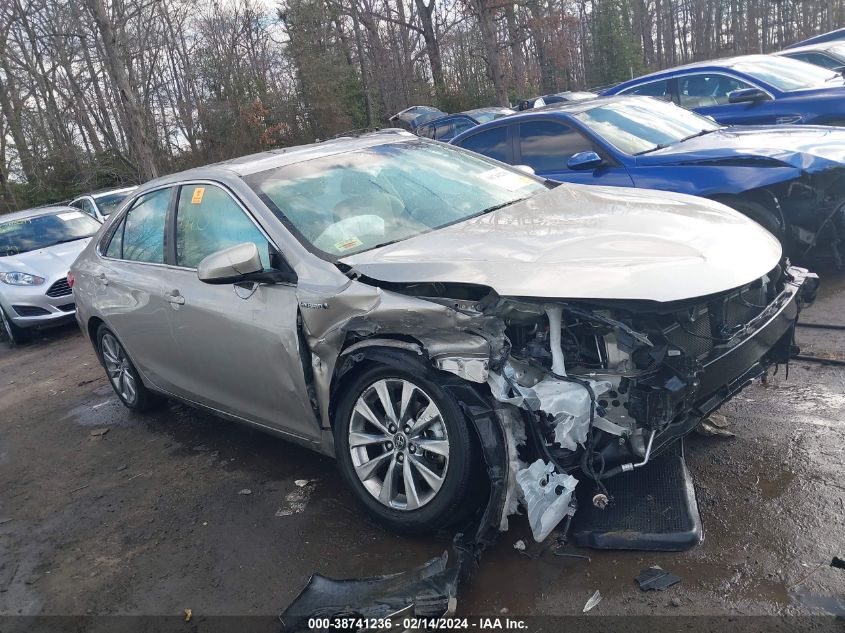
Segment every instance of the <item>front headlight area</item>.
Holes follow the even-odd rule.
[[[13,286],[38,286],[45,283],[45,278],[28,273],[16,271],[10,272],[0,272],[0,282]]]

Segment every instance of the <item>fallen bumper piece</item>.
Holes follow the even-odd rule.
[[[305,587],[280,616],[285,632],[310,630],[308,620],[312,618],[349,618],[384,619],[403,614],[421,617],[437,617],[455,610],[460,565],[447,568],[448,554],[444,552],[442,556],[430,560],[414,569],[394,574],[362,579],[335,580],[318,574],[312,575]]]

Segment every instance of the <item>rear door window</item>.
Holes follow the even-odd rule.
[[[250,241],[257,246],[264,268],[269,270],[269,243],[262,233],[228,192],[217,186],[206,184],[182,185],[180,192],[176,220],[176,265],[195,269],[205,257],[223,249]]]
[[[577,131],[566,125],[552,121],[532,121],[520,123],[519,130],[520,163],[532,167],[537,173],[563,171],[567,169],[566,163],[572,155],[582,152],[595,150],[592,143]]]
[[[172,188],[164,188],[139,196],[126,216],[123,233],[122,254],[122,259],[133,261],[149,263],[165,263],[165,229],[167,213]]]
[[[656,97],[669,101],[671,100],[671,94],[669,84],[669,80],[664,79],[643,84],[621,92],[625,94]]]
[[[460,144],[464,148],[504,162],[510,162],[510,154],[507,135],[507,126],[500,126],[471,136],[463,140]]]

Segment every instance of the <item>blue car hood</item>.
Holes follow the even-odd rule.
[[[750,165],[758,161],[761,167],[778,163],[809,172],[817,171],[836,166],[845,166],[845,128],[794,125],[796,126],[740,126],[724,128],[665,148],[635,157],[637,166],[658,166],[702,163],[709,164],[721,160],[729,161],[748,160]]]

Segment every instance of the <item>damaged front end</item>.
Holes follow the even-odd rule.
[[[484,548],[492,544],[520,501],[525,505],[535,540],[542,541],[566,518],[575,514],[575,486],[593,485],[592,502],[599,508],[613,502],[603,483],[612,476],[639,468],[694,429],[700,421],[773,366],[784,364],[795,354],[794,329],[801,306],[813,300],[817,284],[814,274],[785,263],[752,282],[728,291],[681,301],[540,299],[503,297],[488,288],[466,285],[385,283],[359,276],[348,288],[356,306],[353,317],[335,321],[324,311],[303,312],[303,326],[318,405],[324,423],[332,416],[331,395],[362,361],[401,364],[412,358],[420,370],[447,376],[443,383],[459,403],[481,446],[490,483],[487,503],[453,539],[457,561],[449,568],[441,558],[405,575],[346,581],[315,578],[281,616],[286,625],[295,630],[311,615],[347,613],[384,618],[399,613],[433,614],[454,611],[458,585],[472,572]]]
[[[662,304],[644,301],[576,303],[501,300],[497,310],[507,315],[507,334],[512,346],[507,363],[490,373],[489,384],[496,399],[519,407],[529,415],[528,429],[541,458],[563,473],[579,473],[579,478],[592,481],[596,488],[593,503],[601,507],[610,501],[602,481],[621,473],[638,468],[696,427],[706,417],[771,366],[787,363],[798,351],[793,342],[795,325],[801,304],[812,300],[816,285],[815,276],[800,268],[779,266],[763,277],[743,287],[705,297]]]

